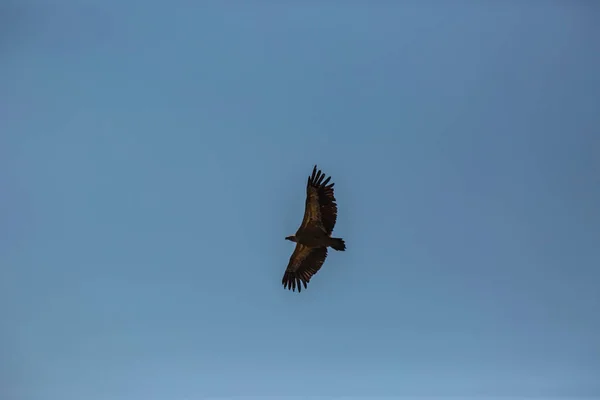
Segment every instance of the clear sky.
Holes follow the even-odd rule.
[[[294,2],[24,1],[3,2],[0,33],[0,398],[8,400],[187,400],[244,395],[321,396],[561,396],[600,395],[600,59],[600,6],[592,1],[498,2]],[[335,181],[340,215],[334,234],[347,240],[347,252],[331,252],[323,268],[300,295],[283,289],[281,279],[294,245],[283,238],[295,232],[304,212],[306,178],[316,163]]]

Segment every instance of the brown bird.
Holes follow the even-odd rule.
[[[282,280],[284,287],[291,290],[301,292],[301,284],[306,288],[309,281],[321,268],[327,256],[327,248],[330,247],[338,251],[345,251],[346,247],[344,239],[331,237],[337,218],[337,206],[333,188],[334,183],[328,184],[331,178],[325,179],[325,175],[315,165],[311,176],[308,177],[304,218],[295,235],[289,236],[284,239],[296,242],[296,246],[290,259]]]

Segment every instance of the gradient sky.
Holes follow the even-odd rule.
[[[0,398],[10,400],[186,400],[245,395],[346,396],[600,396],[600,133],[600,6],[592,1],[498,2],[453,1],[341,2],[293,2],[23,1],[11,0],[0,7]],[[323,268],[300,295],[283,289],[280,281],[294,245],[283,238],[295,232],[303,215],[306,178],[316,163],[335,181],[340,214],[334,234],[347,240],[347,252],[331,252]]]

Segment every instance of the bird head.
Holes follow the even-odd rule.
[[[292,236],[288,236],[284,238],[287,240],[289,240],[293,242],[296,242],[296,238],[293,234]]]

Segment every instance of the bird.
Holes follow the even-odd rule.
[[[285,239],[296,243],[296,245],[282,279],[282,283],[285,289],[301,292],[302,286],[306,289],[311,279],[321,268],[326,258],[329,247],[337,251],[346,251],[346,245],[344,239],[331,236],[337,219],[337,205],[333,187],[334,183],[329,183],[332,177],[328,177],[315,165],[311,174],[308,178],[306,189],[306,196],[304,216],[302,222],[295,235],[285,237]]]

